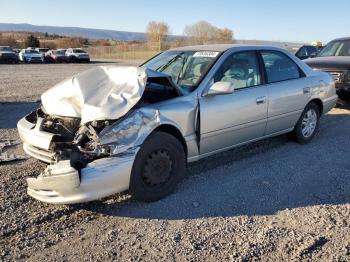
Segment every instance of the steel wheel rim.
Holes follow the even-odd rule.
[[[146,160],[143,170],[142,178],[144,182],[147,186],[152,188],[156,188],[160,187],[168,182],[170,178],[173,171],[173,167],[174,163],[168,151],[163,149],[154,151],[150,154]]]
[[[309,109],[304,115],[303,119],[302,120],[301,129],[302,133],[305,138],[310,138],[308,137],[312,136],[316,129],[317,121],[317,114],[315,110],[313,109]]]

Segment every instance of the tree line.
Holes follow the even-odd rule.
[[[146,42],[149,50],[158,51],[165,50],[169,48],[174,47],[197,44],[229,43],[233,43],[234,39],[232,30],[227,28],[220,28],[213,25],[206,21],[199,21],[184,28],[183,36],[171,36],[171,30],[167,23],[156,21],[150,21],[146,28]],[[75,47],[81,47],[90,45],[101,46],[107,46],[124,44],[120,41],[110,40],[90,40],[80,37],[71,37],[67,36],[51,35],[47,33],[23,33],[22,37],[1,33],[0,34],[0,46],[10,46],[15,48],[38,47],[46,47],[51,49]],[[134,41],[124,43],[136,45],[139,44],[145,45],[141,42]]]
[[[184,30],[184,37],[177,37],[172,45],[173,46],[181,46],[191,44],[201,44],[224,43],[233,43],[233,30],[226,28],[219,28],[213,25],[206,21],[200,21],[194,24],[186,26]],[[163,22],[152,21],[148,23],[146,30],[147,40],[151,48],[159,51],[167,48],[168,43],[167,39],[170,34],[170,28],[167,23]]]

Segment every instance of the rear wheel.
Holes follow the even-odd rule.
[[[178,183],[183,177],[185,173],[185,164],[186,159],[183,147],[180,141],[171,135],[163,132],[155,132],[149,136],[143,144],[138,152],[133,165],[130,184],[130,189],[132,196],[136,199],[147,202],[159,200],[172,192],[176,187]]]
[[[318,106],[314,103],[309,103],[306,107],[303,112],[294,129],[292,132],[292,136],[294,140],[302,144],[309,143],[317,132],[319,126],[319,122],[320,114]]]

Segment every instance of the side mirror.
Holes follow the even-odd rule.
[[[217,95],[232,94],[234,91],[234,87],[232,83],[228,82],[227,82],[219,81],[221,82],[217,82],[212,85],[207,92],[207,94],[205,95],[210,96]]]

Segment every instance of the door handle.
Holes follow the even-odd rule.
[[[310,87],[306,87],[304,88],[303,89],[303,94],[307,94],[311,92],[311,88]]]
[[[256,98],[256,103],[258,104],[262,104],[266,102],[266,96],[264,96]]]

